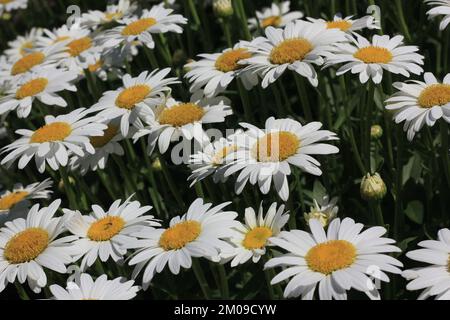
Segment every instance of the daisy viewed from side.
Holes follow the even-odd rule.
[[[418,246],[422,248],[407,252],[406,256],[411,259],[420,262],[426,263],[429,265],[403,271],[403,276],[410,281],[405,288],[408,290],[419,290],[424,289],[417,299],[422,300],[435,296],[435,300],[450,300],[450,230],[446,228],[439,230],[437,240],[427,240],[419,242]]]
[[[306,78],[314,86],[318,86],[318,80],[316,72],[313,65],[321,65],[325,62],[322,57],[332,48],[332,44],[346,41],[345,33],[337,29],[327,29],[326,26],[320,23],[313,23],[300,20],[286,24],[285,29],[280,29],[269,27],[265,29],[265,37],[259,37],[253,40],[248,46],[248,50],[252,53],[252,57],[240,61],[241,64],[247,65],[243,72],[258,73],[262,78],[262,87],[267,88],[269,84],[274,82],[288,69],[293,71]]]
[[[87,215],[83,215],[78,211],[72,211],[64,208],[64,212],[69,216],[66,223],[67,229],[79,239],[74,242],[74,246],[77,250],[74,256],[74,262],[82,258],[80,268],[84,270],[93,265],[98,258],[104,262],[110,258],[116,262],[122,259],[128,250],[123,246],[136,239],[132,234],[139,231],[144,227],[152,228],[160,225],[152,215],[145,214],[151,210],[152,206],[141,206],[140,201],[130,201],[131,197],[122,203],[120,199],[113,202],[109,209],[105,212],[99,205],[93,205],[91,214]]]
[[[386,100],[386,109],[391,110],[395,112],[393,119],[397,124],[405,120],[404,128],[410,141],[414,138],[415,134],[420,131],[423,125],[432,126],[441,118],[450,124],[450,73],[445,76],[443,82],[439,82],[431,72],[424,73],[424,82],[420,81],[412,81],[405,83],[396,82],[392,85],[399,91]]]
[[[33,131],[28,129],[17,130],[16,133],[22,136],[22,137],[1,149],[1,153],[9,153],[2,160],[1,165],[6,165],[8,168],[15,160],[19,159],[18,164],[18,169],[23,169],[30,161],[34,157],[37,168],[40,173],[45,172],[46,162],[52,170],[57,170],[60,166],[64,167],[67,166],[69,154],[73,153],[79,156],[83,156],[85,152],[94,153],[95,149],[90,142],[90,137],[103,135],[107,126],[101,123],[97,122],[97,117],[86,117],[86,110],[81,108],[64,115],[60,115],[56,117],[49,115],[45,117],[45,125]]]
[[[338,140],[335,133],[325,130],[319,130],[323,124],[319,122],[312,122],[303,126],[297,121],[290,119],[276,119],[272,117],[266,120],[264,130],[247,123],[241,123],[242,127],[246,129],[245,134],[237,137],[237,150],[231,155],[237,159],[224,172],[225,177],[240,171],[236,180],[235,189],[236,193],[240,194],[248,181],[253,185],[258,184],[259,188],[263,194],[268,194],[273,180],[274,187],[281,199],[285,201],[289,198],[289,187],[287,178],[291,173],[291,165],[298,167],[303,171],[316,175],[321,175],[320,163],[310,155],[317,154],[333,154],[339,152],[338,147],[321,142]]]
[[[440,30],[443,30],[449,25],[450,21],[450,0],[424,0],[427,4],[435,6],[435,7],[426,12],[430,19],[432,19],[442,15],[443,17],[442,21],[440,23]]]
[[[275,27],[282,27],[295,20],[301,19],[305,15],[300,11],[294,11],[290,12],[290,1],[283,1],[280,3],[272,3],[271,7],[264,8],[260,11],[256,11],[256,18],[252,18],[248,19],[249,27],[251,29],[258,29],[258,26],[263,29],[270,26]]]
[[[102,37],[101,43],[106,48],[114,48],[120,45],[128,46],[137,41],[147,46],[148,48],[153,49],[155,45],[152,34],[171,32],[182,33],[183,30],[180,24],[187,24],[187,19],[178,14],[172,14],[173,10],[171,9],[164,8],[164,3],[159,3],[161,4],[153,6],[150,10],[144,9],[139,17],[135,16],[118,20],[121,25],[112,29],[105,31]]]
[[[133,280],[126,281],[126,278],[119,277],[109,281],[106,274],[101,275],[94,281],[90,274],[83,273],[73,281],[68,282],[66,289],[56,284],[50,286],[49,288],[55,300],[132,300],[140,289],[137,285],[136,287]]]
[[[16,61],[20,59],[27,54],[35,50],[36,50],[36,42],[38,38],[42,35],[43,31],[41,28],[36,28],[32,27],[31,30],[24,35],[20,35],[14,40],[7,43],[9,48],[5,50],[5,54],[8,58],[9,61]]]
[[[341,75],[349,71],[353,74],[359,74],[359,79],[361,83],[366,83],[370,78],[376,85],[381,82],[383,75],[383,69],[394,74],[400,74],[406,77],[410,77],[410,73],[418,75],[423,72],[422,66],[424,57],[416,52],[420,49],[416,46],[403,46],[403,36],[398,35],[391,38],[387,35],[374,35],[371,42],[356,33],[350,38],[352,43],[335,43],[336,50],[327,53],[326,67],[333,65],[344,63],[336,72],[337,75]]]
[[[188,70],[185,76],[191,84],[190,92],[196,92],[201,89],[207,97],[212,97],[226,90],[229,84],[236,78],[240,79],[247,90],[249,90],[259,82],[256,74],[249,72],[243,72],[243,65],[239,64],[239,61],[250,58],[252,55],[246,47],[250,44],[245,41],[241,41],[232,48],[225,49],[221,53],[209,54],[199,54],[200,60],[191,62],[185,65]]]
[[[402,251],[394,245],[395,240],[383,237],[387,230],[383,227],[371,227],[362,232],[363,224],[357,223],[351,218],[341,220],[337,218],[331,222],[326,233],[319,220],[313,219],[309,221],[311,233],[299,230],[282,231],[278,237],[268,239],[271,243],[289,252],[288,253],[271,259],[265,265],[266,269],[280,266],[287,267],[272,279],[271,284],[276,284],[291,278],[284,291],[284,298],[295,297],[301,295],[303,300],[313,300],[316,290],[321,300],[347,300],[347,291],[353,289],[363,292],[371,299],[380,299],[378,290],[373,282],[373,278],[389,283],[389,278],[385,272],[400,274],[403,263],[385,253],[398,252]]]
[[[368,29],[377,29],[381,28],[377,24],[377,22],[373,16],[368,15],[361,18],[356,19],[352,19],[354,16],[348,16],[343,18],[339,15],[335,15],[332,20],[326,21],[328,20],[320,19],[308,18],[309,21],[314,22],[319,22],[326,25],[327,29],[331,29],[335,28],[345,32],[351,33],[357,31],[367,28]]]
[[[229,240],[233,247],[233,252],[221,254],[221,258],[231,261],[231,267],[235,267],[246,262],[251,259],[253,263],[257,263],[262,256],[266,254],[266,248],[271,245],[269,238],[277,237],[281,230],[289,219],[289,213],[284,211],[285,205],[280,205],[277,210],[277,203],[273,202],[265,215],[262,203],[259,208],[257,217],[254,209],[250,207],[245,209],[245,224],[241,224],[235,228],[235,234]]]
[[[187,213],[182,216],[177,216],[171,219],[169,228],[152,229],[148,228],[134,234],[139,240],[134,243],[130,243],[131,248],[136,249],[128,263],[136,266],[133,272],[133,279],[144,269],[142,281],[144,290],[148,288],[154,275],[162,271],[167,264],[172,274],[179,274],[180,267],[190,268],[192,264],[192,258],[205,258],[218,260],[219,254],[224,250],[230,250],[231,246],[223,239],[232,236],[232,228],[238,225],[235,219],[238,213],[231,211],[223,211],[223,208],[230,204],[230,201],[213,207],[211,203],[204,203],[202,199],[198,198],[189,207]]]
[[[152,112],[151,107],[162,103],[165,98],[165,94],[171,91],[169,85],[179,83],[176,78],[164,78],[171,72],[170,67],[162,70],[153,70],[152,72],[144,71],[137,77],[134,78],[127,74],[122,77],[123,87],[116,90],[105,92],[98,102],[89,109],[92,111],[100,111],[97,116],[110,120],[120,117],[120,130],[123,136],[127,136],[130,124],[142,127],[143,125],[142,120],[152,116]]]
[[[118,4],[107,5],[107,6],[105,11],[95,10],[90,10],[86,13],[83,13],[81,19],[81,25],[89,27],[94,28],[94,29],[102,25],[114,22],[125,17],[129,17],[137,8],[136,3],[131,3],[130,0],[119,0]]]
[[[229,159],[230,153],[236,152],[237,146],[235,140],[236,134],[242,134],[242,130],[238,130],[236,133],[231,135],[226,138],[219,138],[210,143],[205,144],[202,148],[202,150],[190,156],[189,166],[193,173],[188,178],[188,180],[192,180],[191,187],[196,183],[212,175],[213,181],[216,183],[220,181],[223,182],[226,180],[224,176],[224,170],[226,169],[226,165],[232,163],[233,159]]]
[[[161,154],[166,152],[171,142],[177,141],[182,137],[188,141],[193,140],[197,142],[201,145],[209,141],[209,139],[203,127],[206,124],[224,122],[226,117],[232,114],[232,110],[230,106],[230,101],[225,97],[219,96],[211,98],[204,97],[198,92],[191,96],[190,102],[181,102],[169,97],[164,104],[154,108],[152,113],[146,121],[148,126],[138,128],[137,133],[132,137],[135,141],[143,136],[148,135],[148,151],[151,155],[157,143]]]
[[[76,73],[50,67],[42,67],[24,76],[12,86],[11,90],[6,92],[6,95],[0,99],[0,114],[8,113],[15,109],[19,118],[24,118],[28,117],[31,111],[34,100],[36,99],[47,105],[53,106],[66,107],[67,103],[63,98],[55,93],[67,90],[75,92],[77,89],[73,82],[77,77]]]
[[[310,211],[304,214],[305,221],[309,224],[309,220],[314,219],[318,219],[325,228],[333,219],[337,217],[338,207],[336,204],[339,198],[334,197],[330,200],[329,196],[325,195],[320,200],[313,199],[314,206],[310,207]]]
[[[105,169],[106,164],[110,155],[115,154],[119,156],[124,156],[124,150],[119,142],[126,138],[124,138],[120,131],[118,123],[112,121],[107,124],[107,129],[104,130],[103,136],[90,137],[90,142],[95,150],[95,154],[86,153],[81,157],[77,155],[73,155],[70,160],[70,166],[72,170],[78,170],[82,175],[86,174],[90,170],[95,171],[98,169]]]
[[[43,180],[45,181],[33,183],[25,187],[19,183],[13,186],[12,190],[7,190],[0,193],[0,225],[3,225],[5,221],[12,220],[27,213],[31,198],[32,199],[48,199],[52,191],[48,189],[52,186],[53,182],[49,179]]]
[[[0,229],[0,292],[4,290],[5,286],[9,283],[13,283],[17,280],[20,283],[27,281],[29,286],[35,293],[39,293],[43,287],[47,286],[47,278],[44,268],[60,273],[66,273],[66,265],[72,262],[72,247],[71,243],[75,237],[71,236],[60,237],[66,230],[64,226],[65,217],[56,217],[54,216],[61,203],[61,200],[55,200],[47,207],[39,208],[38,203],[32,207],[27,215],[26,219],[20,218],[7,222],[4,227]]]
[[[0,1],[0,15],[2,15],[6,12],[10,12],[14,10],[21,9],[26,9],[28,5],[28,0],[2,0],[4,1]]]

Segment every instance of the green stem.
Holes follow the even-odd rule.
[[[251,108],[249,104],[248,92],[246,90],[240,79],[238,79],[237,82],[237,84],[242,103],[243,108],[244,112],[244,116],[247,121],[251,120],[252,115]]]
[[[236,8],[238,12],[239,17],[241,22],[243,33],[244,31],[244,36],[245,40],[251,40],[251,34],[248,27],[247,18],[242,0],[234,0],[234,1],[236,4]]]
[[[225,268],[224,265],[220,264],[218,264],[218,268],[221,286],[222,292],[222,298],[225,299],[229,299],[229,290],[228,281]]]
[[[443,119],[440,119],[439,124],[440,128],[441,146],[441,156],[443,164],[444,173],[447,181],[447,188],[450,188],[450,174],[449,145],[448,123]],[[445,191],[442,193],[445,194]]]
[[[209,299],[211,298],[211,294],[210,289],[200,264],[197,258],[193,258],[192,261],[192,268],[199,284],[205,298],[205,299]]]
[[[143,49],[144,47],[144,52],[150,64],[153,69],[157,69],[159,66],[159,65],[155,56],[154,51],[150,49],[146,46],[144,44]]]
[[[69,202],[71,209],[78,209],[78,205],[77,203],[75,194],[72,189],[70,185],[70,181],[65,167],[60,166],[59,170],[61,177],[63,181],[64,187],[69,200]]]
[[[403,33],[408,41],[411,41],[411,37],[406,22],[404,15],[403,9],[402,0],[395,0],[396,10],[398,21],[399,19],[400,26],[402,29]]]
[[[17,281],[15,281],[14,284],[18,293],[20,298],[23,300],[30,300],[30,298],[22,284],[21,284]]]
[[[224,32],[228,47],[232,48],[233,47],[233,43],[230,30],[229,23],[228,19],[221,19]]]
[[[364,124],[362,127],[364,131],[362,145],[361,149],[363,153],[363,157],[365,165],[366,172],[371,172],[371,157],[370,150],[371,142],[370,131],[371,129],[374,100],[375,86],[369,80],[368,87],[368,91],[366,107],[366,115],[364,120]]]
[[[294,73],[294,77],[298,93],[302,106],[305,116],[305,118],[307,122],[311,122],[313,119],[311,108],[308,97],[308,94],[306,90],[305,83],[304,79],[299,75]]]
[[[164,158],[160,155],[159,158],[160,161],[163,174],[169,186],[170,190],[174,197],[180,207],[180,208],[184,208],[184,203],[180,195],[179,190],[176,186],[168,168],[167,164]]]
[[[394,233],[394,239],[400,239],[400,235],[403,231],[404,227],[404,215],[402,203],[402,192],[403,170],[403,165],[402,161],[403,153],[403,133],[401,127],[397,125],[396,127],[397,145],[396,171],[395,192],[395,210]]]
[[[188,0],[188,4],[190,12],[193,18],[195,25],[200,26],[201,23],[193,0]]]

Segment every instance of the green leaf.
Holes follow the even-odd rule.
[[[419,236],[415,236],[413,237],[409,237],[404,239],[400,242],[398,243],[398,247],[403,251],[405,251],[407,248],[409,243],[417,239],[418,237]]]
[[[423,222],[423,214],[424,216],[423,210],[424,212],[423,204],[419,201],[416,200],[409,202],[405,211],[406,216],[412,221],[418,224],[422,224]]]
[[[315,180],[313,188],[313,198],[320,202],[322,199],[327,193],[327,192],[325,188],[319,180]]]

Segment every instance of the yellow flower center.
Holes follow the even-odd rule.
[[[23,57],[24,56],[27,54],[27,49],[32,49],[33,47],[33,43],[31,41],[27,41],[23,43],[20,48],[20,53]]]
[[[191,242],[198,238],[201,232],[201,226],[199,222],[192,220],[180,222],[169,228],[164,231],[161,236],[159,242],[160,247],[167,251],[172,250],[177,250],[182,248]]]
[[[56,38],[53,43],[56,43],[64,41],[70,39],[70,36],[60,36]]]
[[[247,250],[259,249],[263,248],[266,245],[267,239],[271,237],[273,233],[271,229],[267,227],[256,227],[246,233],[245,237],[242,244]]]
[[[335,271],[346,268],[353,264],[355,260],[357,252],[356,247],[351,243],[345,240],[331,240],[312,247],[308,252],[305,257],[308,266],[311,270],[328,275]]]
[[[87,50],[92,47],[92,39],[89,37],[85,37],[78,39],[74,40],[67,44],[69,54],[73,57],[78,56],[83,52]]]
[[[4,254],[4,258],[9,262],[13,264],[18,264],[28,262],[34,259],[40,255],[47,247],[49,243],[49,235],[47,231],[41,228],[28,228],[12,237],[7,243],[5,247]]]
[[[269,16],[271,17],[264,18],[261,22],[261,27],[263,28],[267,28],[265,27],[271,26],[275,27],[279,26],[282,20],[283,19],[279,16]]]
[[[156,24],[158,22],[153,18],[142,18],[127,25],[121,32],[123,36],[135,36],[140,34],[147,30],[149,28]]]
[[[418,99],[419,105],[423,108],[430,108],[434,106],[442,106],[450,102],[450,84],[432,84],[425,88],[421,93]]]
[[[256,142],[252,148],[252,154],[254,158],[261,162],[273,162],[282,161],[292,156],[297,153],[297,151],[300,146],[300,139],[294,134],[290,132],[286,131],[279,131],[281,132],[269,133],[262,137]]]
[[[16,75],[24,73],[28,71],[35,66],[40,64],[44,61],[45,57],[44,53],[38,52],[34,52],[29,54],[28,54],[23,57],[14,63],[11,70],[11,75]]]
[[[87,234],[88,238],[94,241],[108,241],[116,235],[123,229],[125,225],[125,221],[121,217],[115,216],[108,216],[93,223],[88,230]]]
[[[220,150],[216,152],[212,158],[212,164],[216,166],[218,166],[222,164],[224,158],[230,154],[231,153],[237,150],[237,146],[235,145],[231,145],[233,146],[228,146],[224,147]]]
[[[111,21],[117,19],[119,19],[123,15],[121,11],[117,11],[119,12],[105,13],[105,18],[103,18],[107,21]]]
[[[107,128],[107,129],[104,130],[104,135],[102,136],[95,136],[90,138],[90,141],[94,148],[100,148],[104,146],[110,142],[116,135],[118,131],[118,126],[111,124],[109,124]]]
[[[91,73],[95,72],[100,69],[103,65],[103,61],[100,59],[98,60],[94,63],[89,65],[88,68],[88,69]]]
[[[383,47],[372,46],[368,46],[368,47],[361,48],[354,53],[354,57],[368,64],[375,63],[388,63],[392,61],[393,57],[392,53],[387,49]]]
[[[70,124],[63,122],[53,122],[42,127],[36,130],[33,134],[30,139],[30,143],[40,143],[58,141],[62,141],[70,135],[72,131]]]
[[[7,4],[15,0],[0,0],[0,4]]]
[[[121,91],[121,92],[117,97],[115,101],[116,106],[120,108],[131,110],[135,107],[135,105],[141,102],[148,96],[152,89],[147,85],[136,85],[125,89]]]
[[[228,72],[237,70],[242,68],[244,66],[238,64],[239,60],[250,58],[252,54],[248,50],[243,48],[232,50],[222,53],[223,54],[217,58],[215,65],[216,69],[223,72]]]
[[[4,196],[0,198],[0,210],[8,210],[10,209],[18,203],[22,201],[25,197],[29,195],[30,194],[26,191],[16,191]]]
[[[288,39],[281,42],[276,46],[272,50],[269,58],[271,63],[276,64],[294,63],[296,61],[302,61],[305,57],[313,48],[312,44],[307,40],[303,38],[296,38],[294,39]]]
[[[327,24],[327,29],[339,29],[342,31],[347,31],[352,25],[352,23],[348,21],[344,20],[338,20],[336,21],[328,21]]]
[[[169,108],[164,108],[161,112],[159,116],[159,120],[160,124],[167,124],[176,127],[180,127],[184,125],[198,121],[202,118],[204,114],[204,110],[196,104],[192,103],[181,103]]]
[[[16,92],[16,99],[23,99],[27,97],[34,96],[44,91],[48,84],[48,80],[45,78],[37,78],[29,81],[22,85]]]

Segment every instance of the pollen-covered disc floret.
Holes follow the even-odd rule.
[[[343,42],[347,41],[345,33],[338,29],[327,29],[326,25],[318,22],[314,23],[299,20],[287,24],[284,29],[269,27],[265,29],[265,37],[259,37],[254,39],[251,43],[247,45],[248,49],[252,54],[252,58],[244,59],[241,63],[247,65],[243,72],[256,73],[262,78],[262,87],[265,88],[270,84],[277,80],[284,72],[287,69],[291,70],[304,77],[314,86],[318,86],[318,80],[316,72],[313,65],[321,65],[325,62],[322,57],[328,53],[332,48],[332,44]]]
[[[84,270],[92,265],[98,258],[104,262],[111,258],[114,262],[123,258],[127,251],[126,247],[137,239],[131,233],[136,232],[145,227],[151,229],[155,226],[160,226],[153,216],[146,214],[152,207],[150,206],[143,206],[137,201],[132,201],[130,197],[127,201],[116,200],[106,212],[99,205],[93,205],[91,214],[83,215],[78,211],[64,210],[70,217],[67,222],[67,227],[70,233],[80,238],[74,242],[76,250],[75,260],[81,259],[81,269]]]
[[[147,289],[155,273],[160,273],[167,264],[172,274],[178,274],[181,267],[190,268],[192,264],[192,258],[206,258],[218,262],[220,252],[232,250],[232,246],[223,240],[233,235],[233,228],[239,224],[234,220],[238,213],[223,210],[229,203],[224,203],[214,207],[199,198],[191,204],[186,214],[172,218],[168,228],[154,229],[147,228],[133,234],[141,240],[132,247],[137,250],[129,261],[129,265],[136,265],[134,273],[136,275],[143,269],[143,288]]]
[[[245,224],[240,223],[238,227],[234,228],[235,232],[229,240],[233,247],[232,252],[224,252],[220,255],[223,261],[231,261],[231,267],[235,267],[252,259],[253,263],[257,263],[271,245],[270,239],[278,236],[282,229],[289,219],[289,213],[284,211],[285,207],[273,202],[265,214],[262,202],[259,208],[257,215],[254,209],[250,207],[245,209]]]
[[[321,175],[320,163],[309,155],[312,154],[331,154],[336,153],[340,150],[335,146],[318,142],[337,140],[336,134],[326,130],[319,130],[322,124],[318,122],[312,122],[304,126],[292,119],[276,119],[272,117],[266,120],[266,127],[262,130],[245,122],[240,125],[248,130],[238,137],[236,151],[232,154],[235,159],[224,172],[225,177],[240,171],[236,180],[235,189],[237,194],[241,193],[247,182],[258,185],[263,194],[268,194],[272,181],[278,194],[283,200],[288,200],[289,190],[287,178],[291,173],[291,165],[299,168],[304,171],[314,175]]]
[[[18,218],[8,222],[5,225],[0,231],[0,293],[4,289],[8,282],[13,283],[16,281],[23,284],[26,280],[30,287],[35,293],[39,293],[43,287],[47,286],[47,278],[43,268],[59,273],[66,273],[66,265],[72,262],[71,250],[72,246],[71,241],[74,240],[72,236],[60,237],[60,235],[66,231],[64,224],[67,217],[55,217],[55,214],[61,202],[60,200],[56,200],[47,207],[39,208],[38,203],[27,212],[26,219]]]
[[[404,122],[404,129],[407,133],[407,137],[411,141],[424,125],[431,127],[441,118],[448,123],[450,123],[450,73],[445,76],[442,82],[438,81],[432,73],[426,72],[424,75],[424,82],[420,81],[409,81],[405,83],[396,82],[393,85],[398,91],[386,100],[386,109],[394,111],[393,120],[397,123]]]
[[[391,38],[387,35],[374,35],[371,42],[358,34],[355,33],[350,37],[351,43],[337,43],[334,50],[326,54],[326,66],[345,63],[337,71],[336,75],[341,75],[349,71],[353,74],[358,73],[360,82],[365,84],[370,78],[376,84],[380,83],[383,77],[383,70],[396,74],[400,74],[406,77],[410,77],[410,73],[418,75],[423,72],[422,66],[424,57],[416,52],[420,49],[415,46],[403,46],[403,36],[395,36]]]
[[[45,117],[45,124],[35,130],[22,129],[17,131],[22,137],[1,149],[2,153],[9,153],[3,159],[1,164],[9,166],[18,158],[18,169],[23,169],[34,157],[37,168],[40,173],[44,172],[47,163],[52,170],[57,170],[60,166],[65,167],[68,163],[69,153],[73,153],[78,156],[84,156],[85,152],[93,154],[95,150],[90,141],[90,137],[103,135],[107,126],[99,122],[97,117],[87,117],[87,113],[85,109],[80,108],[75,110],[68,114],[62,115],[55,117],[49,115]]]
[[[284,291],[284,297],[296,297],[301,295],[303,299],[311,300],[317,297],[322,300],[347,300],[347,291],[353,289],[363,292],[371,299],[380,299],[379,293],[373,279],[384,281],[390,281],[385,272],[402,273],[398,267],[403,267],[401,262],[386,254],[392,252],[401,252],[399,248],[393,245],[394,240],[381,236],[386,233],[386,229],[382,227],[371,227],[362,232],[363,225],[350,218],[340,219],[336,218],[329,224],[326,233],[321,222],[313,218],[309,222],[311,233],[299,230],[283,231],[275,238],[270,238],[271,243],[289,252],[271,259],[265,265],[265,269],[280,266],[286,267],[272,279],[271,284],[275,284],[290,278]],[[379,270],[376,274],[371,270]]]
[[[403,271],[403,275],[409,282],[406,287],[407,290],[423,290],[417,299],[423,300],[433,296],[437,300],[450,300],[450,231],[447,227],[438,231],[438,240],[425,240],[418,243],[419,248],[406,253],[406,257],[426,265]]]

